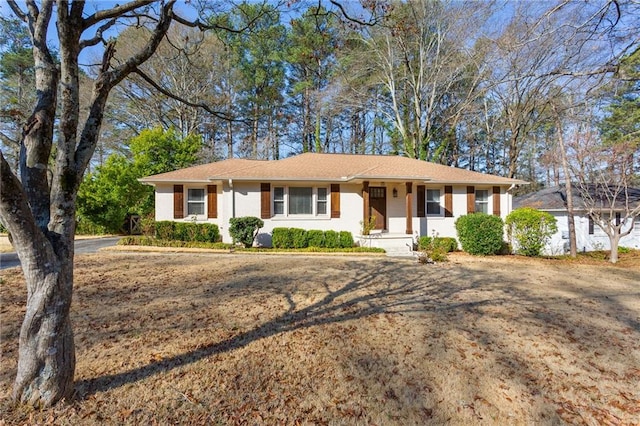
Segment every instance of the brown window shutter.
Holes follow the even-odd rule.
[[[418,185],[417,188],[417,216],[420,217],[426,217],[426,209],[425,190],[425,186],[423,185]]]
[[[217,185],[208,185],[207,188],[207,218],[217,218]]]
[[[271,192],[270,187],[271,189],[270,183],[261,183],[261,219],[267,219],[271,217]]]
[[[467,214],[474,213],[475,211],[475,187],[473,186],[467,186]]]
[[[445,217],[453,217],[453,201],[452,194],[453,196],[452,186],[446,186],[444,187],[445,197]]]
[[[501,210],[500,193],[500,187],[498,186],[493,186],[493,197],[492,195],[493,203],[493,215],[498,216],[502,215],[501,214]]]
[[[615,215],[615,225],[618,226],[621,224],[621,214],[620,212],[616,212]]]
[[[592,218],[590,216],[588,219],[588,233],[589,235],[593,235],[594,233],[594,222]]]
[[[184,218],[184,189],[183,185],[174,185],[173,191],[174,193],[174,219],[180,219]]]
[[[340,184],[331,184],[330,190],[331,192],[331,218],[340,218],[341,211],[340,206]]]

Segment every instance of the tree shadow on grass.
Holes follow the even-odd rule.
[[[387,312],[416,312],[442,308],[437,300],[450,300],[455,293],[482,285],[482,280],[474,279],[461,269],[449,277],[464,280],[470,284],[464,288],[442,285],[442,282],[411,279],[416,267],[413,263],[393,261],[383,261],[376,263],[376,268],[371,268],[371,264],[364,265],[360,262],[349,262],[349,270],[357,276],[336,290],[332,290],[327,284],[323,284],[326,295],[319,300],[306,307],[298,308],[290,291],[278,292],[287,302],[288,306],[285,312],[270,320],[250,330],[191,351],[159,360],[131,370],[81,381],[76,384],[79,397],[83,399],[93,394],[110,390],[151,377],[156,374],[191,364],[208,357],[244,347],[252,342],[279,334],[326,324],[344,322]],[[446,305],[447,309],[471,308],[500,301],[493,299],[462,303],[450,303]],[[382,274],[394,277],[394,281],[382,285],[375,280]]]

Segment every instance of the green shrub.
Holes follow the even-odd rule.
[[[308,247],[316,247],[320,248],[324,247],[324,231],[320,230],[308,230],[307,233]]]
[[[458,244],[456,239],[452,237],[436,237],[432,240],[435,247],[440,247],[447,253],[456,251],[458,248]]]
[[[220,233],[219,228],[216,224],[207,223],[197,224],[197,225],[200,230],[201,240],[199,241],[206,242],[217,242],[221,241]]]
[[[490,255],[500,253],[503,246],[503,230],[504,224],[501,218],[497,216],[480,213],[474,213],[459,217],[455,223],[456,230],[463,250],[471,254],[478,255]]]
[[[232,218],[231,217],[230,222],[229,232],[233,239],[234,243],[238,242],[242,243],[245,247],[251,247],[257,235],[259,230],[264,224],[263,220],[257,217],[249,216],[244,217]]]
[[[633,249],[626,247],[622,246],[618,246],[618,253],[621,254],[626,254],[631,253]]]
[[[289,248],[293,248],[293,242],[291,233],[289,232],[289,228],[279,227],[272,230],[272,247],[285,249]]]
[[[220,238],[219,229],[216,224],[206,223],[181,222],[163,221],[159,221],[155,223],[155,236],[158,240],[197,242],[217,242]]]
[[[422,251],[423,250],[424,250],[432,244],[432,237],[428,236],[420,236],[418,240],[418,250]]]
[[[544,212],[533,208],[524,207],[512,211],[506,218],[507,233],[509,239],[515,247],[518,254],[529,256],[539,256],[552,235],[557,231],[556,218],[548,212]]]
[[[307,231],[303,229],[299,228],[288,228],[291,235],[292,247],[297,249],[300,248],[305,248],[308,246]]]
[[[175,226],[176,222],[170,221],[156,221],[155,224],[155,238],[163,240],[172,240],[174,235]]]
[[[339,243],[341,248],[349,248],[354,246],[354,240],[352,235],[351,232],[345,231],[340,231],[339,234]]]
[[[331,230],[328,230],[324,232],[325,246],[327,248],[340,248],[340,237],[338,232]]]

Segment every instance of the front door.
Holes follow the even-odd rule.
[[[376,217],[376,223],[375,230],[386,230],[386,187],[369,187],[370,211],[370,215]]]

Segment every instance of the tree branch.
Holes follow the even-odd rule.
[[[163,88],[158,84],[150,77],[140,69],[136,69],[134,72],[137,74],[145,81],[158,91],[166,96],[192,107],[196,108],[200,108],[208,112],[213,115],[217,118],[228,121],[244,122],[244,120],[238,120],[234,119],[228,115],[226,113],[211,109],[209,106],[202,102],[196,103],[190,101],[184,98],[174,94]]]
[[[94,37],[90,39],[85,40],[81,40],[79,49],[82,50],[87,47],[94,46],[104,40],[103,33],[114,25],[115,25],[117,21],[116,19],[112,19],[103,25],[98,28]]]
[[[28,23],[28,19],[26,13],[22,11],[15,1],[16,0],[7,0],[7,3],[11,9],[14,14],[21,20],[26,23]]]
[[[156,0],[135,0],[123,5],[117,5],[110,9],[98,11],[83,20],[83,30],[88,28],[97,23],[106,20],[117,18],[140,7],[153,3]]]

